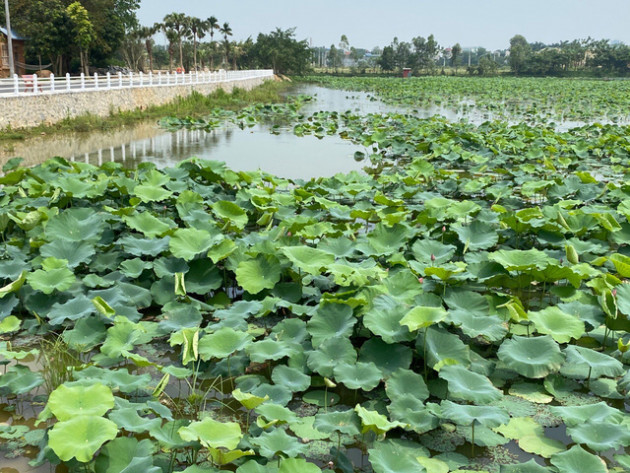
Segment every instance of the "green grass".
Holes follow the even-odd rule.
[[[196,118],[206,116],[213,108],[221,108],[231,110],[237,110],[254,103],[275,103],[283,101],[281,94],[290,84],[283,82],[267,81],[262,85],[250,91],[238,88],[234,89],[232,93],[228,93],[220,89],[209,95],[205,95],[195,92],[186,97],[180,97],[168,104],[130,111],[117,112],[113,111],[109,117],[100,117],[92,114],[88,114],[73,118],[68,118],[53,125],[42,125],[30,128],[18,129],[8,128],[0,132],[0,141],[7,142],[23,140],[43,134],[82,133],[117,129],[150,119],[157,119],[167,116],[183,117],[188,116]]]

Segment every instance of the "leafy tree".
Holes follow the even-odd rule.
[[[94,29],[89,17],[87,10],[82,6],[80,2],[74,2],[68,6],[66,10],[71,22],[74,39],[79,49],[80,54],[81,68],[85,74],[89,74],[88,65],[89,59],[88,54],[90,46],[94,40]]]
[[[383,50],[380,58],[378,64],[383,70],[388,71],[393,71],[396,66],[395,58],[395,54],[394,50],[392,46],[386,46]]]
[[[211,44],[214,44],[214,32],[215,30],[219,30],[220,26],[217,18],[213,16],[211,16],[206,20],[207,26],[207,31],[209,31],[211,40]],[[211,64],[210,68],[214,70],[214,54],[211,54],[210,57]]]
[[[329,50],[327,60],[327,66],[334,68],[336,73],[338,69],[342,64],[342,52],[332,44]]]
[[[226,22],[220,27],[219,31],[223,36],[224,61],[225,67],[227,70],[229,62],[230,44],[228,38],[230,36],[232,36],[233,32],[228,22]]]
[[[496,73],[498,69],[498,65],[493,59],[490,55],[486,54],[486,55],[480,57],[478,64],[478,70],[480,75],[485,76],[497,74]]]
[[[182,13],[170,13],[164,17],[163,24],[176,34],[179,47],[179,66],[183,68],[183,39],[188,33],[190,26],[190,18],[186,15]]]
[[[308,44],[306,40],[299,41],[295,39],[295,28],[284,30],[277,28],[269,34],[259,34],[256,42],[252,47],[250,53],[250,58],[256,67],[267,68],[272,68],[276,74],[303,74],[309,69],[311,54]]]
[[[455,69],[457,73],[457,67],[459,64],[461,58],[462,52],[462,48],[459,43],[457,43],[452,47],[451,52],[451,65],[456,68]]]
[[[517,75],[522,72],[531,53],[531,48],[526,39],[521,35],[516,35],[510,39],[510,50],[509,63],[513,73]]]

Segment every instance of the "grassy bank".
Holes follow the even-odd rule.
[[[93,131],[113,130],[149,119],[157,119],[167,116],[185,117],[183,116],[202,117],[208,114],[210,110],[217,107],[232,110],[236,110],[254,103],[274,103],[284,101],[280,93],[288,89],[289,83],[285,82],[267,81],[262,85],[250,91],[237,88],[230,94],[220,89],[207,96],[194,92],[189,96],[179,98],[169,104],[130,111],[116,112],[105,118],[89,114],[74,118],[69,118],[53,125],[41,125],[36,127],[21,129],[7,129],[0,131],[0,141],[8,142],[22,140],[43,134],[64,133],[87,133]]]

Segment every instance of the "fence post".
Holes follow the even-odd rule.
[[[85,74],[83,73],[82,72],[80,77],[81,81],[81,90],[85,90]]]
[[[51,92],[55,92],[55,77],[54,73],[51,73],[50,78],[50,90]]]
[[[19,84],[19,79],[17,74],[14,74],[13,78],[14,82],[14,92],[16,95],[19,94],[19,89],[20,85]]]
[[[106,84],[107,90],[110,90],[111,88],[111,76],[110,72],[107,72],[106,79]]]
[[[129,75],[129,86],[130,88],[133,87],[133,72],[130,72]]]
[[[151,70],[149,73],[149,85],[152,86],[153,86],[153,74]]]
[[[142,88],[143,84],[143,73],[141,70],[139,73],[139,84]]]
[[[37,94],[38,88],[38,78],[37,74],[33,74],[33,94]]]
[[[70,74],[68,73],[66,73],[66,90],[69,91],[71,90],[71,81]]]
[[[118,74],[118,87],[121,88],[123,87],[123,81],[122,72],[119,71]]]
[[[99,89],[98,76],[98,74],[96,73],[94,73],[94,87],[97,91]]]

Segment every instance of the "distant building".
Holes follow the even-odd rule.
[[[26,72],[23,66],[25,62],[25,57],[24,53],[25,47],[25,39],[19,36],[13,31],[12,34],[13,52],[14,62],[16,70],[16,74],[21,75],[26,73]],[[8,77],[10,72],[9,63],[8,38],[6,29],[0,27],[0,77],[4,78]]]

